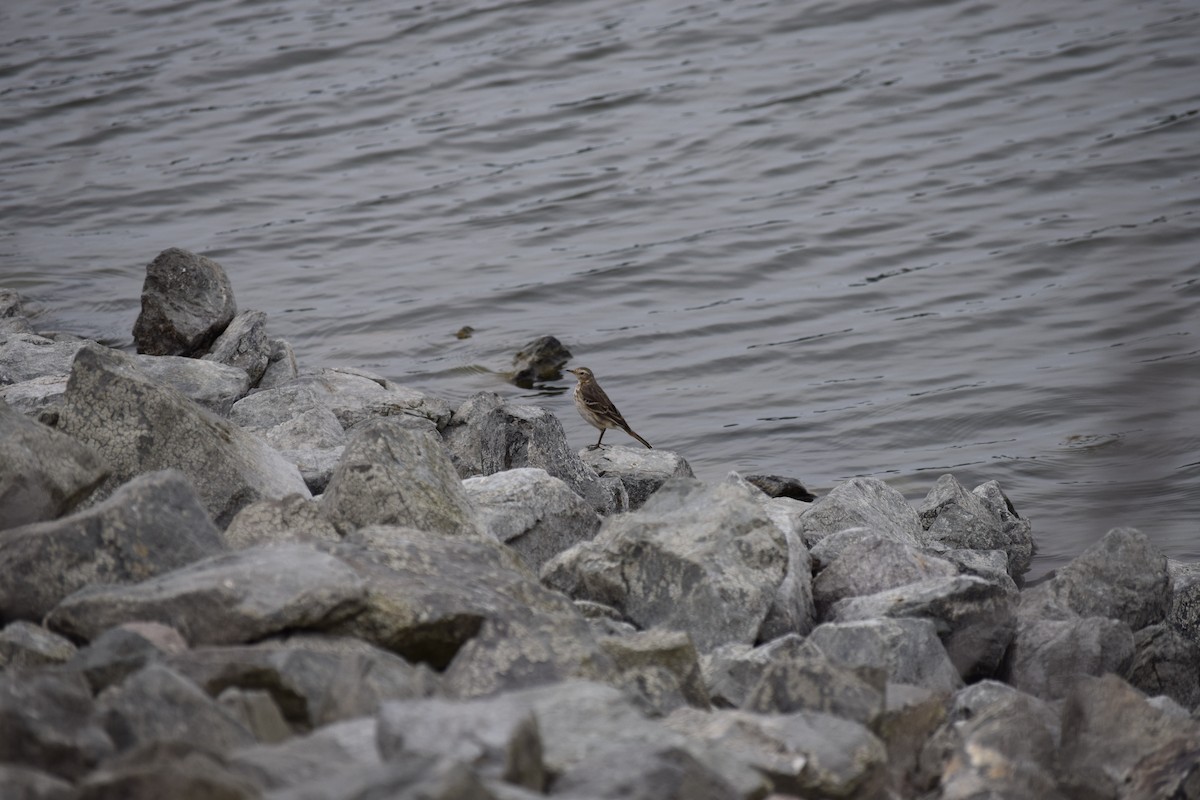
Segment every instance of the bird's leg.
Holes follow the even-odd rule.
[[[604,434],[607,430],[602,428],[600,432],[600,435],[596,444],[589,447],[588,450],[593,450],[597,449],[601,446],[601,442]]]

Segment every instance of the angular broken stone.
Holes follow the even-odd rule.
[[[236,305],[231,284],[222,267],[216,261],[176,248],[171,248],[162,252],[148,265],[141,300],[141,312],[134,325],[133,336],[138,352],[153,355],[192,355],[204,349],[224,330],[236,313]]]

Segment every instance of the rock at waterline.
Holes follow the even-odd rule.
[[[195,355],[209,346],[233,319],[236,313],[236,304],[231,284],[223,268],[215,261],[178,248],[171,248],[164,251],[148,265],[141,298],[142,310],[133,327],[133,335],[138,352],[153,355]]]

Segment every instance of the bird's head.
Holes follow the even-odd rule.
[[[577,368],[565,370],[575,375],[580,382],[594,381],[594,376],[591,370],[585,367],[579,367]]]

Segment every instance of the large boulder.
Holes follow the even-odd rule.
[[[286,542],[313,542],[320,541],[337,542],[341,540],[341,536],[332,522],[327,519],[318,500],[297,495],[290,495],[278,500],[260,500],[245,507],[236,515],[222,534],[222,538],[230,549],[241,549],[255,545]]]
[[[1171,582],[1166,559],[1144,534],[1132,528],[1114,528],[1058,572],[1049,582],[1049,591],[1056,603],[1081,616],[1098,616],[1123,621],[1135,631],[1163,621],[1171,604]]]
[[[1060,783],[1071,797],[1119,797],[1123,799],[1195,798],[1200,781],[1200,724],[1190,720],[1181,720],[1154,706],[1139,692],[1114,675],[1092,678],[1081,678],[1067,696],[1062,710],[1061,775]]]
[[[560,421],[548,411],[540,407],[507,403],[494,393],[479,393],[465,401],[454,413],[452,422],[442,431],[453,462],[461,478],[492,474],[521,467],[540,468],[563,481],[602,515],[628,508],[628,499],[620,481],[615,478],[600,479],[569,447]]]
[[[678,729],[647,718],[632,700],[616,688],[576,680],[514,692],[506,696],[515,702],[514,711],[527,708],[533,712],[542,742],[542,759],[548,773],[555,776],[553,792],[563,791],[565,797],[608,798],[708,797],[705,780],[722,791],[717,797],[756,798],[766,795],[767,779],[720,742],[697,736],[694,723]],[[656,794],[646,794],[643,788],[652,786]],[[702,719],[709,713],[697,710]]]
[[[611,605],[640,628],[660,627],[688,631],[701,653],[730,642],[755,643],[774,603],[778,587],[787,574],[788,548],[785,536],[764,512],[757,489],[733,480],[709,488],[692,479],[675,479],[654,495],[639,512],[609,517],[594,540],[582,543],[552,559],[542,570],[542,581],[576,598]]]
[[[835,623],[888,617],[895,618],[911,617],[928,619],[934,622],[949,656],[963,678],[969,680],[992,675],[999,666],[1016,629],[1017,597],[1008,587],[973,576],[958,576],[934,578],[868,595],[840,600],[832,606],[828,619]]]
[[[468,496],[436,433],[409,427],[400,420],[382,418],[367,421],[358,426],[329,482],[322,499],[322,507],[326,516],[344,533],[371,525],[400,525],[448,535],[479,537],[480,533],[476,517]]]
[[[141,312],[134,325],[133,336],[138,352],[153,355],[193,355],[205,349],[226,327],[236,314],[236,305],[231,284],[223,269],[217,262],[178,248],[171,248],[162,252],[148,265],[141,298]]]
[[[1188,710],[1200,707],[1200,642],[1180,633],[1168,624],[1149,626],[1138,631],[1134,636],[1135,656],[1125,675],[1133,686],[1151,696],[1166,695]]]
[[[0,672],[0,763],[13,763],[38,768],[71,780],[80,778],[115,750],[111,738],[94,722],[92,694],[82,677],[68,673],[38,673]]]
[[[660,716],[685,705],[706,709],[711,708],[696,650],[687,634],[677,631],[653,630],[621,635],[611,635],[600,639],[600,645],[613,659],[620,674],[619,683],[653,715]]]
[[[319,401],[332,411],[344,428],[348,430],[369,419],[380,417],[401,416],[427,421],[440,431],[450,421],[452,410],[448,403],[442,399],[396,383],[367,370],[348,368],[327,368],[301,374],[293,380],[281,385],[291,388],[305,387],[313,391]]]
[[[973,492],[966,489],[950,473],[941,476],[917,509],[923,528],[920,538],[925,545],[935,549],[1002,550],[1007,555],[1009,574],[1018,580],[1029,568],[1034,548],[1030,524],[1019,516],[994,480],[979,487]]]
[[[133,365],[151,379],[165,386],[169,386],[200,405],[220,416],[226,416],[237,401],[245,396],[251,386],[249,378],[244,370],[225,364],[179,356],[160,356],[138,355],[131,358]]]
[[[788,796],[831,798],[881,798],[887,775],[887,751],[882,741],[862,724],[819,712],[801,711],[784,714],[761,715],[738,710],[722,710],[710,713],[687,708],[680,709],[664,720],[664,725],[690,739],[738,756],[770,780],[775,790]]]
[[[875,534],[869,534],[847,544],[833,561],[823,568],[813,581],[813,595],[819,613],[825,614],[837,600],[871,594],[927,579],[958,575],[958,570],[954,564],[911,545]]]
[[[872,666],[846,668],[846,664],[831,661],[819,648],[805,648],[799,652],[771,662],[766,668],[744,702],[743,709],[759,713],[786,714],[801,711],[821,712],[852,720],[877,731],[885,710],[886,671]]]
[[[223,528],[242,507],[260,498],[309,493],[297,469],[259,439],[206,410],[173,389],[158,384],[136,368],[127,355],[91,345],[80,350],[73,367],[58,428],[95,450],[114,471],[107,485],[110,489],[142,473],[171,468],[179,469],[187,475],[214,521]]]
[[[362,610],[367,586],[350,566],[308,544],[282,544],[256,547],[215,556],[135,585],[93,585],[66,597],[50,614],[47,621],[51,628],[86,641],[122,622],[137,620],[161,622],[177,629],[192,645],[251,642],[281,631],[326,628]]]
[[[252,744],[254,740],[252,733],[225,710],[196,684],[161,663],[150,663],[121,682],[104,690],[97,698],[97,717],[118,749],[122,751],[154,742],[183,741],[220,751]]]
[[[0,630],[0,670],[20,670],[64,663],[76,655],[77,649],[70,641],[28,621],[20,620],[9,624]]]
[[[56,518],[72,510],[91,494],[109,474],[109,469],[91,448],[60,432],[29,419],[0,402],[0,530]]]
[[[911,507],[900,492],[875,478],[854,478],[837,486],[828,494],[814,502],[803,518],[806,538],[809,545],[826,536],[848,528],[865,527],[880,535],[914,546],[918,546],[922,529],[917,512]]]
[[[271,344],[266,333],[266,313],[259,311],[243,311],[235,316],[202,358],[206,360],[236,368],[247,374],[251,386],[257,386],[270,362]]]
[[[688,462],[675,452],[659,449],[650,450],[642,447],[607,446],[600,448],[580,450],[578,453],[584,464],[589,467],[601,478],[614,477],[621,481],[628,496],[628,508],[636,511],[663,483],[672,478],[695,478],[694,474]]]
[[[851,622],[822,624],[813,630],[807,640],[817,646],[831,661],[853,667],[872,667],[884,670],[890,682],[920,686],[939,692],[952,692],[962,687],[962,680],[937,635],[936,625],[931,620],[906,618],[874,619]]]
[[[576,493],[564,482],[537,468],[519,468],[484,476],[469,478],[462,482],[471,503],[480,517],[483,530],[514,549],[533,570],[539,570],[550,558],[576,544],[593,539],[601,524],[601,517]]]
[[[533,708],[517,699],[503,695],[494,698],[459,701],[435,698],[386,703],[379,709],[377,737],[379,751],[386,762],[406,756],[456,759],[468,764],[481,775],[491,777],[541,793],[547,786],[548,776],[542,757],[543,745]]]
[[[88,585],[135,583],[218,553],[226,549],[219,534],[184,474],[172,470],[135,477],[102,503],[60,520],[37,523],[0,532],[0,618],[39,620],[68,595]]]
[[[211,696],[222,696],[231,689],[266,691],[289,724],[296,730],[309,730],[343,720],[373,714],[382,701],[426,697],[439,689],[438,677],[427,668],[410,664],[398,656],[357,640],[339,637],[305,635],[241,646],[204,646],[164,658],[166,664],[204,689]]]
[[[1082,617],[1072,615],[1064,619],[1046,619],[1025,611],[1024,606],[1000,675],[1019,690],[1047,700],[1063,698],[1084,677],[1113,673],[1124,674],[1132,662],[1135,652],[1134,636],[1126,623],[1098,616]]]
[[[400,654],[409,661],[425,663],[443,672],[448,690],[459,696],[475,696],[576,677],[608,681],[616,673],[610,658],[599,648],[586,621],[566,598],[539,585],[514,553],[497,542],[433,534],[412,529],[377,526],[356,531],[333,551],[360,574],[366,588],[365,610],[336,626],[336,631],[369,641]]]
[[[336,415],[312,386],[301,383],[258,391],[238,401],[231,410],[230,419],[244,429],[259,435],[286,458],[296,464],[312,492],[324,492],[342,454],[348,437]]]
[[[336,772],[347,771],[360,774],[382,766],[382,760],[376,743],[378,723],[374,715],[326,725],[306,735],[292,738],[276,744],[263,744],[235,750],[229,754],[230,769],[264,791],[309,785]]]

